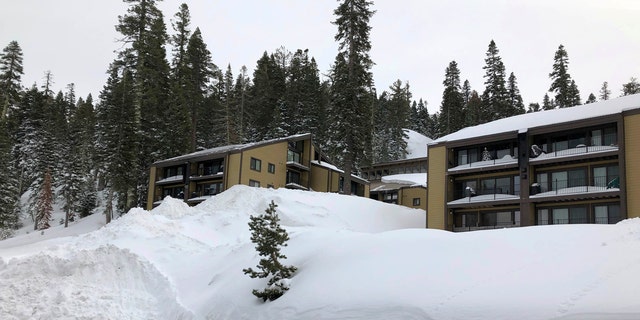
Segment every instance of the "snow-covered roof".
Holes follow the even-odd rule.
[[[409,137],[406,139],[407,145],[406,151],[407,151],[406,159],[423,158],[428,156],[427,149],[427,145],[433,140],[415,131],[408,129],[404,129],[405,134]]]
[[[207,149],[171,158],[158,161],[153,164],[161,164],[177,162],[181,161],[195,158],[199,158],[238,151],[254,147],[263,145],[267,145],[284,141],[297,140],[308,137],[312,134],[307,133],[303,134],[293,135],[290,136],[274,139],[244,144],[238,144],[230,145]]]
[[[640,94],[635,94],[599,102],[571,107],[523,114],[497,120],[487,123],[462,129],[458,131],[434,140],[430,144],[440,143],[473,138],[508,132],[525,132],[529,129],[554,124],[558,124],[610,115],[618,114],[626,111],[640,108]]]
[[[380,180],[384,183],[392,183],[408,185],[415,186],[422,186],[426,187],[427,175],[426,173],[413,173],[409,174],[400,174],[383,176]]]

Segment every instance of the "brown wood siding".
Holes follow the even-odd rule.
[[[446,177],[447,163],[446,155],[447,151],[446,146],[438,146],[436,147],[430,147],[428,152],[429,156],[428,181],[428,186],[427,191],[428,195],[427,214],[427,227],[434,229],[445,229],[445,215],[447,214],[446,201],[447,175]]]
[[[286,182],[286,168],[288,144],[286,141],[263,146],[243,151],[242,164],[242,175],[240,183],[244,185],[249,185],[249,180],[259,181],[261,187],[267,187],[267,185],[272,185],[276,188],[284,187]],[[261,171],[251,169],[250,166],[252,157],[253,158],[261,161]],[[269,162],[275,165],[275,173],[268,173],[268,167]]]
[[[640,115],[638,114],[626,116],[624,119],[624,132],[625,160],[626,182],[627,218],[631,218],[640,217]]]

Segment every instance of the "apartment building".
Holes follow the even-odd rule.
[[[405,206],[407,207],[426,210],[426,201],[427,157],[421,157],[374,164],[368,167],[361,168],[362,177],[370,182],[370,198],[376,200]]]
[[[455,231],[464,231],[537,225],[586,223],[595,224],[611,224],[627,218],[640,217],[640,116],[640,94],[568,108],[524,114],[464,129],[433,141],[428,147],[427,227]]]
[[[286,188],[327,192],[343,192],[343,171],[332,165],[314,144],[311,134],[301,134],[278,139],[238,145],[232,145],[209,149],[155,162],[150,168],[150,178],[147,208],[150,209],[157,205],[167,196],[183,199],[190,204],[197,204],[237,184],[259,187]],[[369,197],[369,182],[352,174],[351,181],[352,193],[359,196]]]

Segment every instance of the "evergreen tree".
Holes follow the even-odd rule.
[[[509,93],[506,87],[505,74],[505,67],[499,55],[499,51],[494,41],[491,39],[486,55],[485,61],[486,65],[482,68],[485,70],[485,89],[482,95],[482,100],[484,105],[482,118],[480,119],[480,123],[492,121],[513,115],[511,109],[509,102]]]
[[[276,61],[274,55],[268,55],[266,50],[257,62],[252,81],[253,85],[250,93],[249,112],[253,126],[255,130],[254,136],[249,139],[253,141],[263,141],[267,131],[269,131],[269,125],[273,122],[274,112],[276,108],[282,101],[286,89],[285,78],[285,72]]]
[[[281,262],[287,257],[279,251],[281,247],[286,247],[289,237],[285,229],[280,226],[278,214],[276,212],[277,205],[272,201],[264,213],[257,216],[251,216],[249,224],[251,232],[251,241],[256,245],[256,249],[259,255],[263,257],[257,266],[257,270],[250,268],[243,269],[243,272],[253,278],[268,278],[267,287],[262,290],[253,289],[252,294],[264,301],[268,300],[272,301],[283,295],[289,288],[288,281],[298,268],[291,266],[285,266]]]
[[[526,112],[525,111],[523,100],[520,94],[520,91],[517,85],[517,81],[516,77],[513,72],[509,76],[507,84],[509,100],[509,105],[510,107],[509,112],[509,116],[521,114]]]
[[[610,97],[611,92],[608,87],[608,83],[607,81],[603,82],[603,83],[599,93],[601,94],[599,96],[600,100],[608,100]]]
[[[528,109],[527,108],[527,113],[537,112],[541,110],[542,110],[540,104],[538,103],[530,103]]]
[[[0,120],[6,119],[12,106],[18,102],[21,89],[21,77],[23,74],[23,56],[22,51],[17,41],[11,41],[7,47],[5,47],[0,55],[0,113],[1,111]]]
[[[43,182],[38,193],[35,206],[36,208],[36,224],[37,230],[44,230],[49,228],[53,209],[53,192],[52,188],[51,175],[48,169],[44,174]]]
[[[551,110],[556,108],[555,104],[553,100],[551,100],[548,94],[544,94],[546,95],[543,98],[543,102],[542,109],[545,110]]]
[[[189,39],[186,53],[187,77],[186,91],[187,95],[185,98],[188,108],[187,113],[190,119],[190,151],[194,151],[205,146],[197,143],[197,137],[204,131],[211,130],[211,127],[202,126],[200,123],[201,119],[205,118],[209,111],[206,105],[206,100],[211,80],[218,70],[216,65],[211,62],[211,54],[204,42],[199,28],[196,29]]]
[[[632,77],[628,83],[623,84],[622,93],[623,96],[640,93],[640,84],[635,77]]]
[[[440,109],[439,124],[439,134],[443,136],[459,130],[463,128],[465,124],[464,101],[460,86],[460,72],[455,61],[452,61],[446,69],[445,74],[445,79],[443,82],[444,87],[443,96]]]
[[[3,186],[0,189],[0,240],[10,235],[13,229],[19,228],[19,215],[18,206],[19,196],[17,188],[17,180],[15,175],[16,169],[12,166],[11,151],[12,147],[7,126],[7,118],[0,121],[0,184]]]
[[[332,126],[330,130],[331,139],[338,147],[333,155],[341,155],[340,161],[344,170],[343,181],[343,192],[351,195],[351,175],[360,163],[368,162],[366,151],[371,150],[371,139],[372,101],[374,97],[372,93],[373,76],[370,70],[373,64],[369,54],[371,44],[369,36],[371,28],[369,22],[374,13],[370,8],[373,2],[365,0],[343,0],[333,12],[337,19],[333,22],[338,29],[335,39],[338,43],[338,53],[331,73],[331,77],[333,81],[331,89],[331,115],[335,117],[329,121]]]
[[[408,83],[403,86],[402,81],[397,80],[389,87],[390,91],[390,112],[388,120],[389,120],[390,140],[390,152],[389,156],[393,160],[405,159],[407,152],[407,136],[404,130],[409,126],[409,122],[411,95]]]
[[[563,45],[560,45],[554,56],[554,60],[553,69],[549,76],[552,80],[552,82],[549,91],[555,93],[555,103],[558,107],[563,108],[580,104],[580,98],[577,86],[571,77],[568,71],[569,60],[568,55]]]
[[[466,118],[465,117],[466,126],[474,126],[480,124],[483,114],[482,108],[484,107],[483,102],[479,94],[476,90],[472,90],[469,100],[465,108],[465,112]]]
[[[174,125],[168,106],[170,89],[169,80],[169,66],[166,56],[165,44],[168,38],[162,12],[157,8],[155,0],[122,0],[130,5],[126,15],[118,17],[119,22],[115,29],[123,35],[122,41],[131,44],[120,51],[119,56],[121,62],[130,70],[132,77],[133,106],[135,111],[134,121],[137,126],[133,132],[137,137],[138,143],[135,148],[137,156],[134,163],[130,163],[129,174],[135,177],[137,184],[136,188],[126,195],[126,207],[142,206],[146,201],[149,173],[147,168],[153,161],[182,153],[179,143],[175,141],[176,137],[168,128]]]
[[[587,99],[586,104],[593,103],[597,101],[597,100],[596,96],[592,93],[591,92],[589,96],[588,97],[588,101]]]

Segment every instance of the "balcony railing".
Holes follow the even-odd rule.
[[[457,200],[452,201],[448,203],[449,205],[454,204],[458,204],[489,201],[505,200],[518,199],[520,194],[514,192],[508,188],[486,188],[477,190],[473,189],[466,189],[458,189],[454,190],[455,197]]]
[[[466,226],[454,227],[453,231],[458,232],[472,231],[483,230],[499,229],[508,228],[518,227],[521,225],[518,223],[497,223],[493,225],[473,226]]]
[[[591,193],[613,191],[618,191],[620,187],[619,177],[594,177],[592,182],[585,178],[568,179],[564,180],[557,179],[545,184],[534,183],[531,187],[530,193],[532,197],[539,197],[559,195],[585,193]]]
[[[478,168],[495,166],[499,165],[516,164],[518,159],[509,155],[502,157],[503,158],[481,161],[477,161],[465,164],[459,165],[455,167],[449,168],[448,171],[453,171],[469,169],[474,168]]]
[[[541,154],[537,157],[530,160],[532,162],[551,158],[572,156],[593,153],[616,151],[619,149],[618,146],[591,146],[581,145],[574,148],[550,152]]]

